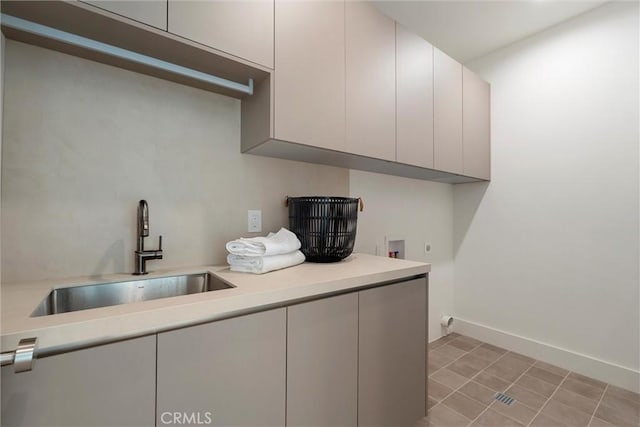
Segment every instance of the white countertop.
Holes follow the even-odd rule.
[[[353,254],[342,262],[325,264],[309,263],[261,275],[231,272],[227,266],[210,266],[158,271],[148,274],[144,279],[167,276],[208,272],[236,287],[229,289],[174,297],[38,317],[30,317],[31,313],[53,288],[99,283],[135,280],[135,276],[128,274],[117,274],[98,277],[43,281],[30,283],[1,284],[1,337],[0,348],[2,352],[14,350],[21,338],[38,337],[38,352],[45,353],[61,351],[141,336],[279,306],[309,298],[357,289],[369,285],[424,274],[430,272],[430,264],[362,254]]]

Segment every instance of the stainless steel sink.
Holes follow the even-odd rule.
[[[99,284],[53,289],[49,294],[36,308],[30,317],[35,317],[102,307],[164,298],[190,294],[228,289],[235,287],[220,280],[208,273],[196,274]]]

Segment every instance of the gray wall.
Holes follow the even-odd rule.
[[[330,194],[346,196],[349,192],[348,170],[240,154],[240,104],[237,100],[13,41],[7,41],[2,168],[2,282],[10,282],[133,271],[137,201],[143,198],[149,201],[151,228],[148,248],[156,247],[158,234],[163,234],[165,259],[148,263],[150,270],[192,265],[223,264],[226,256],[224,242],[242,235],[247,237],[247,209],[263,210],[263,232],[288,225],[287,212],[283,204],[286,195]]]

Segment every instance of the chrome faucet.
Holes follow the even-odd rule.
[[[144,275],[148,273],[146,270],[146,260],[163,259],[162,244],[162,236],[159,236],[159,248],[156,250],[144,250],[144,238],[149,236],[149,210],[147,202],[144,200],[140,200],[137,212],[137,249],[135,252],[135,270],[132,275]]]

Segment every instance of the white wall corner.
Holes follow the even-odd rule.
[[[458,332],[519,351],[605,381],[638,391],[640,364],[640,240],[640,151],[639,6],[637,2],[611,2],[466,64],[491,83],[491,145],[492,180],[488,185],[468,184],[454,186],[454,326]]]

